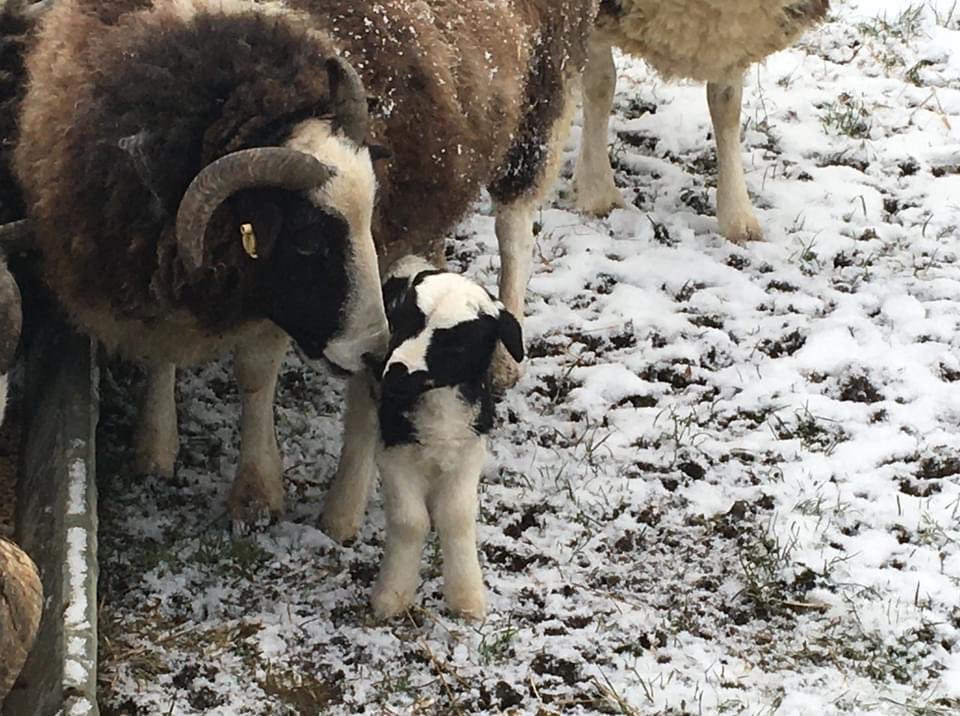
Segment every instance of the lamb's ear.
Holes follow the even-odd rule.
[[[505,309],[501,309],[498,318],[498,333],[501,341],[513,359],[518,362],[522,361],[524,357],[524,352],[522,332],[519,322],[510,312]]]
[[[401,302],[410,282],[408,278],[403,277],[393,276],[384,283],[382,289],[384,303],[386,312],[389,318]]]

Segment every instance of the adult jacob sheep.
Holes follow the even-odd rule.
[[[623,204],[607,154],[608,123],[616,84],[612,45],[644,59],[665,78],[685,78],[707,83],[707,97],[716,140],[718,160],[717,209],[720,232],[735,244],[763,238],[748,195],[741,158],[740,125],[743,75],[750,65],[792,44],[801,34],[827,14],[830,0],[601,0],[596,30],[592,38],[588,64],[584,77],[583,138],[574,176],[578,208],[588,213],[603,214]]]
[[[277,373],[290,336],[311,362],[322,358],[358,376],[364,354],[383,355],[388,334],[377,268],[408,252],[440,258],[445,235],[486,185],[497,204],[496,229],[501,251],[500,299],[520,317],[533,249],[532,213],[554,176],[598,0],[381,0],[377,3],[331,0],[60,0],[43,17],[26,57],[28,82],[21,106],[15,166],[44,260],[45,279],[75,319],[108,346],[148,366],[148,383],[135,445],[140,470],[171,474],[177,452],[174,367],[233,350],[242,404],[240,464],[227,507],[234,524],[244,525],[282,510],[281,460],[274,431],[272,405]],[[351,381],[341,461],[326,507],[325,526],[334,537],[347,538],[359,525],[366,494],[373,471],[374,412],[363,377]],[[501,359],[499,372],[509,382],[514,365]],[[373,163],[386,146],[393,160]]]

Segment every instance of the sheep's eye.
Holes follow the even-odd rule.
[[[299,254],[306,256],[314,256],[324,250],[332,243],[345,239],[348,232],[348,225],[344,219],[322,211],[316,211],[308,223],[293,230],[290,238],[293,249]]]
[[[299,254],[306,256],[312,256],[319,252],[322,247],[322,238],[315,234],[311,235],[314,232],[305,232],[295,237],[292,242],[293,249]]]

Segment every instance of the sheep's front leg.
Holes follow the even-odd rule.
[[[499,283],[499,298],[506,308],[519,322],[523,321],[525,296],[531,272],[534,242],[533,225],[534,212],[552,187],[558,175],[562,161],[564,144],[568,134],[575,106],[576,82],[567,77],[561,112],[550,127],[546,143],[547,150],[544,157],[538,151],[526,156],[524,161],[541,162],[540,170],[526,191],[519,196],[508,201],[497,201],[495,228],[501,260]],[[498,345],[493,361],[492,372],[494,388],[501,390],[511,387],[520,379],[521,368],[509,355],[502,345]],[[520,156],[531,151],[530,147],[520,150]],[[490,192],[497,198],[493,188]]]
[[[536,202],[529,200],[521,200],[497,207],[495,226],[501,261],[499,281],[499,298],[509,312],[519,321],[523,322],[525,295],[532,268],[532,253],[534,244],[533,219]],[[504,390],[516,384],[521,376],[521,367],[509,354],[502,345],[498,344],[492,363],[493,386],[498,390]]]
[[[375,456],[378,428],[377,413],[371,390],[370,376],[365,371],[352,377],[348,384],[343,433],[343,444],[336,474],[327,494],[322,524],[324,532],[335,540],[342,542],[355,537],[360,527],[376,472]]]
[[[752,240],[762,240],[762,233],[748,194],[744,175],[740,134],[740,123],[742,96],[742,81],[728,84],[712,82],[707,84],[707,96],[716,139],[718,159],[717,213],[721,233],[730,241],[739,244]]]
[[[178,430],[175,397],[176,367],[171,363],[158,363],[147,367],[146,383],[140,412],[139,421],[134,438],[135,452],[135,469],[141,474],[169,477],[173,475],[178,449]]]
[[[590,50],[583,78],[583,126],[579,153],[574,174],[574,186],[576,193],[576,206],[580,211],[597,215],[607,215],[612,209],[625,206],[621,193],[616,186],[608,152],[608,140],[609,122],[616,86],[616,69],[611,45],[593,39],[590,45]]]
[[[419,569],[424,542],[430,526],[429,516],[425,499],[426,489],[423,477],[417,473],[411,461],[401,456],[389,456],[379,461],[384,496],[386,517],[386,531],[384,553],[379,575],[371,596],[372,606],[377,617],[383,619],[398,615],[408,608],[413,600],[419,579]]]
[[[480,447],[464,460],[463,467],[459,474],[453,475],[439,487],[431,502],[431,514],[440,538],[443,562],[444,591],[448,606],[453,612],[470,619],[482,619],[486,613],[487,601],[477,550],[476,525],[478,517],[478,485],[485,454],[484,448]]]
[[[228,511],[235,531],[242,533],[255,526],[262,526],[282,513],[284,497],[282,478],[282,462],[277,442],[274,421],[274,398],[279,369],[288,345],[288,337],[277,328],[269,327],[238,346],[235,356],[234,371],[241,393],[241,441],[239,467],[228,500]]]

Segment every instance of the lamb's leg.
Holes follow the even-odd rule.
[[[497,204],[495,226],[501,261],[499,281],[499,298],[509,312],[522,323],[524,315],[524,301],[532,267],[532,256],[535,239],[533,232],[534,213],[553,185],[559,173],[565,141],[568,135],[575,106],[576,85],[570,80],[565,92],[563,109],[551,128],[548,137],[546,159],[537,179],[527,192],[510,202]],[[520,379],[521,368],[509,355],[502,345],[498,345],[493,360],[492,372],[494,387],[499,390],[511,387]]]
[[[365,371],[349,379],[343,433],[343,445],[336,474],[327,494],[322,524],[324,532],[334,539],[342,542],[353,538],[359,530],[367,504],[371,486],[376,475],[375,454],[378,426],[376,409],[371,392],[370,379]]]
[[[288,337],[277,328],[269,327],[239,345],[235,354],[234,370],[241,396],[241,440],[239,466],[228,500],[228,511],[235,530],[242,533],[254,526],[262,526],[282,513],[284,496],[282,477],[282,462],[277,442],[274,421],[274,398],[279,369],[288,345]]]
[[[761,240],[763,236],[747,191],[744,173],[740,135],[740,122],[742,95],[742,82],[738,80],[731,84],[711,82],[707,86],[707,96],[716,139],[718,159],[717,213],[721,233],[729,240],[738,244],[752,240]]]
[[[481,619],[486,613],[487,606],[485,590],[477,552],[476,525],[478,514],[478,484],[485,454],[481,445],[473,454],[468,456],[460,473],[443,482],[431,502],[431,514],[441,542],[443,565],[444,588],[447,604],[453,612],[470,619]]]
[[[583,126],[580,149],[574,173],[574,186],[576,193],[576,206],[580,211],[597,215],[605,215],[615,208],[625,206],[622,196],[615,183],[608,152],[608,138],[609,122],[616,85],[616,70],[611,46],[595,38],[591,41],[588,59],[583,78]]]
[[[384,553],[379,575],[370,598],[377,618],[386,619],[400,614],[412,603],[419,579],[419,570],[424,541],[430,526],[429,516],[425,500],[425,488],[422,476],[415,473],[404,459],[391,457],[380,462],[386,517],[386,531]]]
[[[171,363],[159,363],[147,367],[146,383],[140,412],[139,421],[134,438],[135,450],[135,467],[138,473],[168,477],[173,475],[178,448],[178,433],[175,392],[176,367]]]

